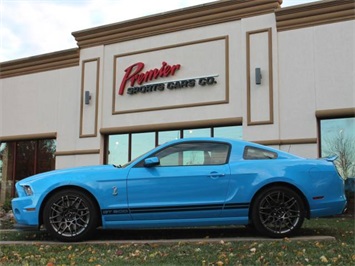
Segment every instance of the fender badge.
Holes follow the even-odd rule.
[[[113,196],[117,196],[118,194],[118,189],[115,185],[113,188],[112,186],[113,191],[112,194]]]

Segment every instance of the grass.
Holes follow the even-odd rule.
[[[322,235],[333,236],[337,240],[315,241],[300,241],[287,238],[280,240],[232,242],[227,239],[231,237],[238,237],[255,236],[254,233],[242,228],[198,229],[193,229],[134,231],[110,231],[100,232],[96,239],[103,240],[102,244],[70,244],[66,243],[50,244],[41,241],[46,240],[54,240],[45,232],[22,232],[12,231],[2,232],[0,236],[1,241],[19,240],[34,243],[30,245],[2,245],[0,249],[0,265],[45,265],[49,266],[60,265],[186,265],[200,265],[204,266],[221,265],[355,265],[354,221],[353,217],[338,217],[336,218],[316,219],[305,222],[299,235],[306,236],[313,236]],[[184,241],[166,244],[159,243],[127,244],[121,244],[105,243],[105,240],[138,239],[187,239],[196,237],[203,238],[220,238],[224,240],[217,242],[207,242],[207,241],[191,243]]]

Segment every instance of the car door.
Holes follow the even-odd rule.
[[[189,142],[170,146],[147,159],[152,161],[156,160],[157,164],[147,164],[145,166],[143,161],[131,169],[127,179],[128,203],[131,215],[134,220],[178,219],[201,218],[214,218],[219,216],[222,210],[228,188],[230,176],[230,169],[227,162],[229,155],[230,146],[226,143],[204,142]]]

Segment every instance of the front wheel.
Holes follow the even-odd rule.
[[[70,242],[81,241],[90,237],[94,232],[98,224],[96,203],[85,193],[72,189],[67,189],[58,192],[51,196],[45,205],[43,213],[43,220],[45,227],[52,236],[61,241]]]
[[[256,229],[261,233],[267,236],[281,238],[290,236],[296,233],[303,223],[305,215],[305,209],[304,204],[300,196],[293,190],[286,187],[278,186],[276,187],[271,187],[261,192],[256,198],[252,207],[252,221]]]

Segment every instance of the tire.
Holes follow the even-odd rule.
[[[293,190],[289,188],[281,186],[267,188],[263,191],[258,195],[257,195],[252,208],[252,221],[257,231],[264,235],[275,238],[280,238],[292,236],[297,232],[302,225],[305,217],[305,209],[304,204],[300,196]]]
[[[98,211],[95,203],[86,193],[73,189],[65,189],[52,195],[45,204],[43,214],[43,221],[46,229],[52,236],[61,241],[68,242],[73,242],[82,241],[91,237],[94,232],[95,232],[98,225]]]

